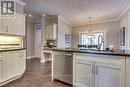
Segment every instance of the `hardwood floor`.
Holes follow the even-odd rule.
[[[52,82],[51,79],[51,63],[47,62],[49,63],[42,64],[40,63],[40,59],[34,58],[35,59],[28,60],[27,63],[27,69],[25,73],[22,78],[19,79],[14,81],[15,82],[12,82],[2,87],[71,87],[73,86],[67,85],[67,84],[56,81]]]

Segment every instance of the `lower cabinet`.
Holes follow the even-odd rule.
[[[121,87],[121,63],[120,59],[113,59],[103,56],[97,57],[84,55],[83,57],[81,54],[77,54],[79,55],[74,55],[73,62],[74,63],[73,66],[73,81],[74,79],[73,83],[74,87]],[[79,56],[80,55],[82,56]]]
[[[0,84],[3,80],[3,60],[0,60]]]
[[[78,61],[77,63],[76,61],[75,68],[76,66],[75,70],[76,74],[75,72],[75,85],[79,87],[94,87],[93,83],[94,85],[94,77],[93,73],[94,75],[93,71],[94,73],[93,69],[94,63],[90,61],[85,62],[81,61]]]
[[[26,51],[24,49],[20,54],[20,74],[23,74],[25,72],[26,68]]]
[[[20,73],[20,57],[19,59],[20,55],[20,52],[7,52],[5,56],[5,80],[7,80],[14,77],[18,76]]]
[[[18,78],[19,77],[25,72],[26,68],[26,50],[21,50],[17,51],[13,51],[5,52],[1,52],[2,56],[0,54],[0,86],[7,83],[8,82],[15,80],[15,78]]]
[[[96,68],[95,83],[95,87],[121,87],[120,82],[120,77],[121,79],[120,72],[121,74],[120,69],[120,68],[113,65],[112,67],[106,64],[100,66],[100,64],[99,64],[95,66],[97,67]]]

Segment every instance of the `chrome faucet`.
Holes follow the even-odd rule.
[[[104,43],[104,39],[102,35],[99,35],[98,38],[98,44],[97,49],[100,50],[101,50],[102,43],[103,45]],[[101,39],[101,44],[100,41],[100,37]]]

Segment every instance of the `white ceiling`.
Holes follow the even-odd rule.
[[[65,19],[70,23],[74,25],[76,25],[83,24],[88,22],[88,17],[90,17],[90,15],[93,19],[93,21],[98,21],[114,19],[118,18],[120,15],[130,3],[130,0],[21,0],[26,3],[25,10],[26,13],[30,13],[34,15],[38,15],[44,13],[54,15],[59,15],[63,17]]]

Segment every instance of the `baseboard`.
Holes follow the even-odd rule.
[[[37,58],[35,56],[28,56],[27,59]]]
[[[28,56],[27,59],[30,59],[35,58],[42,59],[35,56]]]

